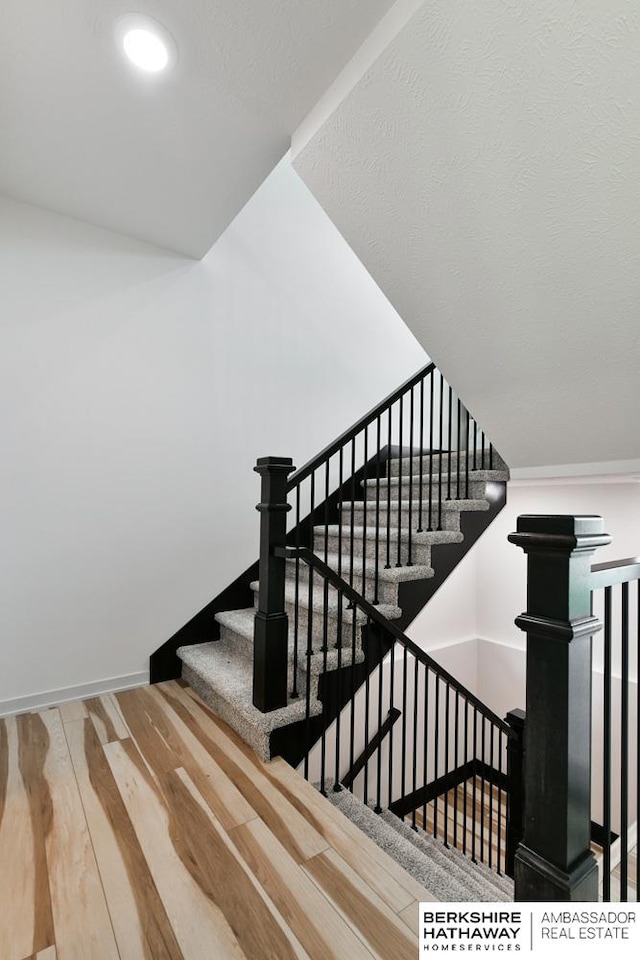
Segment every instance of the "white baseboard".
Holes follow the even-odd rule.
[[[149,683],[149,671],[143,671],[139,673],[76,685],[65,688],[29,695],[8,700],[0,701],[0,717],[43,709],[70,701],[90,698],[96,696],[144,685]]]

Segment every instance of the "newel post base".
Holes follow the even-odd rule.
[[[518,517],[517,530],[508,539],[524,549],[528,559],[527,611],[516,619],[516,624],[527,633],[526,720],[524,738],[524,817],[522,842],[515,852],[515,899],[525,901],[552,900],[598,900],[597,868],[590,847],[591,795],[591,636],[601,628],[601,622],[591,614],[591,564],[595,550],[612,539],[603,532],[603,519],[596,516],[541,516],[527,515]]]
[[[285,606],[286,559],[275,556],[275,549],[286,547],[286,514],[291,508],[287,501],[287,478],[294,468],[291,458],[265,457],[259,459],[254,469],[261,477],[261,501],[256,508],[260,513],[260,546],[258,606],[254,622],[253,703],[259,711],[268,712],[287,705],[288,659],[288,619]]]

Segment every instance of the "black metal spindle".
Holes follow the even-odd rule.
[[[448,449],[447,460],[448,464],[447,479],[447,501],[451,500],[451,459],[453,454],[452,449],[452,390],[451,386],[448,386]]]
[[[378,606],[379,600],[379,566],[380,562],[379,551],[380,529],[380,467],[381,445],[381,419],[378,415],[377,420],[376,433],[377,437],[376,442],[377,449],[376,460],[376,492],[375,535],[374,558],[375,570],[374,593],[373,604]]]
[[[467,854],[467,833],[468,811],[467,807],[468,801],[468,779],[466,775],[463,784],[463,853]],[[464,706],[464,760],[465,770],[467,769],[469,750],[469,745],[468,741],[469,733],[468,713],[469,707],[469,702],[465,697]]]
[[[403,674],[402,678],[403,698],[402,723],[402,739],[401,762],[401,788],[403,796],[406,792],[406,773],[407,751],[407,693],[408,651],[406,647],[403,647]]]
[[[477,468],[477,423],[474,419],[473,428],[473,470],[475,471]]]
[[[351,629],[351,658],[350,673],[351,677],[350,708],[349,745],[349,769],[353,769],[355,757],[355,711],[356,691],[355,674],[354,667],[356,659],[357,610],[357,606],[353,603],[351,613],[352,620]],[[350,788],[353,793],[353,783],[350,783]]]
[[[395,727],[392,726],[388,739],[388,759],[389,781],[388,804],[391,804],[392,793],[394,762],[394,739]],[[389,697],[390,707],[395,705],[395,647],[392,647],[389,654]]]
[[[473,746],[474,770],[472,785],[472,842],[472,858],[473,862],[477,862],[476,855],[476,831],[475,827],[477,820],[477,774],[475,769],[477,756],[477,710],[474,706],[473,713]]]
[[[603,843],[603,901],[610,901],[611,897],[610,885],[611,863],[611,734],[612,726],[611,693],[612,655],[611,642],[612,620],[612,588],[606,586],[604,596],[604,655],[603,696],[603,830],[604,834]]]
[[[342,701],[342,686],[343,682],[342,669],[342,634],[343,612],[343,594],[341,590],[337,593],[337,608],[336,627],[337,631],[336,642],[336,646],[338,651],[337,664],[337,695],[339,705]],[[340,791],[340,765],[341,743],[341,715],[342,711],[338,708],[335,725],[335,762],[334,791]]]
[[[325,467],[325,489],[324,512],[324,559],[325,565],[328,561],[328,538],[329,516],[329,496],[330,474],[330,458],[328,458]],[[323,622],[323,629],[321,651],[326,652],[328,648],[328,617],[325,615]],[[328,607],[329,597],[329,585],[328,580],[324,579],[323,600],[324,610],[326,611]],[[311,577],[311,570],[309,574]]]
[[[454,735],[454,769],[458,771],[459,761],[459,692],[456,688],[455,694]],[[455,785],[453,797],[453,844],[454,848],[458,848],[458,784]]]
[[[497,793],[497,803],[498,807],[497,814],[497,869],[498,874],[502,874],[502,855],[501,850],[502,828],[502,778],[500,778]],[[499,765],[498,770],[501,775],[504,762],[502,762],[504,748],[503,743],[503,737],[504,735],[502,730],[498,730],[498,749]]]
[[[480,805],[480,858],[482,863],[484,863],[485,855],[485,851],[484,847],[485,843],[484,835],[485,831],[484,827],[485,811],[485,794],[486,790],[485,769],[486,760],[485,749],[485,718],[482,714],[481,723],[481,782]]]
[[[430,673],[429,668],[425,663],[425,683],[424,706],[423,733],[423,779],[425,787],[429,783],[428,766],[429,721],[429,689]],[[427,825],[427,809],[426,790],[423,795],[422,829],[426,831]]]
[[[440,677],[436,673],[435,682],[435,696],[434,711],[435,715],[434,730],[434,781],[437,781],[439,768],[439,734],[440,722],[439,699],[439,683]],[[438,798],[436,793],[433,803],[433,836],[437,837],[438,813]]]
[[[368,531],[367,527],[368,513],[367,480],[368,448],[368,430],[365,430],[363,441],[363,478],[362,482],[363,486],[363,529],[362,552],[362,563],[361,586],[360,593],[368,600],[368,593],[366,577],[367,571],[367,566],[368,540],[367,535]]]
[[[485,434],[483,430],[481,430],[481,469],[484,470],[485,468]]]
[[[389,569],[391,565],[390,561],[391,547],[390,531],[391,527],[391,486],[392,476],[391,472],[392,466],[392,406],[388,411],[388,441],[387,454],[388,458],[387,481],[387,498],[386,521],[386,560],[385,569]],[[399,475],[398,482],[399,488],[401,484],[401,475]],[[399,461],[400,465],[399,470],[401,470],[401,462]]]
[[[430,380],[430,405],[429,428],[429,482],[428,505],[428,530],[433,531],[433,464],[434,452],[433,448],[434,434],[434,377],[432,373]]]
[[[469,412],[465,407],[466,413],[465,449],[465,498],[469,499],[469,439],[470,417]]]
[[[404,477],[403,436],[404,404],[404,396],[399,397],[399,417],[400,471],[398,487],[397,514],[397,554],[396,567],[402,566],[402,493]],[[411,476],[408,481],[411,483]]]
[[[409,460],[409,495],[408,518],[408,554],[407,565],[412,566],[412,532],[413,522],[412,518],[413,514],[413,441],[414,419],[414,391],[412,387],[410,394],[410,424],[409,431],[410,437]]]
[[[412,762],[413,771],[412,782],[412,790],[415,797],[417,789],[417,766],[418,754],[417,750],[418,714],[419,684],[419,662],[417,658],[413,656],[414,664],[414,676],[413,680],[414,684],[413,723]],[[412,826],[416,830],[416,809],[414,800],[414,806],[412,812]]]
[[[491,442],[489,445],[489,470],[493,470],[493,458],[494,450],[493,445]]]
[[[367,755],[370,741],[370,719],[369,715],[370,711],[370,674],[367,672],[365,679],[365,703],[364,726],[364,748]],[[365,804],[368,804],[369,792],[369,767],[370,757],[365,764],[364,769],[364,774],[363,795]],[[371,621],[367,617],[366,630],[368,636],[370,631]],[[379,755],[380,749],[377,750]]]
[[[380,748],[377,752],[377,774],[376,797],[376,805],[374,809],[376,813],[382,813],[382,807],[381,801],[382,795],[382,753]],[[378,706],[377,727],[378,731],[382,725],[383,679],[383,664],[381,661],[378,667]],[[392,784],[392,769],[390,765],[389,770],[389,784]]]
[[[628,798],[629,776],[629,620],[629,583],[625,581],[622,585],[621,662],[621,705],[620,709],[621,735],[620,839],[620,901],[627,901],[628,873]]]
[[[355,512],[355,486],[356,482],[355,478],[356,448],[356,440],[354,436],[351,442],[351,499],[350,532],[349,582],[350,586],[354,586],[354,558]],[[363,538],[363,551],[366,551],[366,540]]]
[[[419,483],[419,507],[418,532],[423,532],[423,470],[424,448],[424,379],[420,381],[420,398],[419,402],[420,406],[419,427],[420,434],[419,467],[420,476]]]
[[[442,471],[443,443],[443,430],[444,396],[444,380],[440,374],[439,433],[439,466],[438,489],[438,521],[437,530],[442,531],[442,495],[443,475]]]
[[[449,771],[449,720],[450,698],[450,685],[447,681],[445,684],[445,738],[444,761],[444,772],[445,778]],[[447,848],[449,846],[448,839],[448,790],[444,790],[444,809],[443,813],[444,827],[444,843]]]
[[[489,782],[489,819],[488,823],[489,837],[489,842],[488,863],[490,869],[493,865],[492,851],[493,843],[493,798],[494,788],[493,781]],[[490,722],[489,726],[490,736],[489,764],[492,775],[494,770],[494,727]]]
[[[338,483],[339,495],[341,499],[338,522],[338,549],[337,570],[338,576],[342,577],[342,557],[343,535],[343,509],[344,503],[343,480],[344,458],[344,447],[340,446],[338,453]]]
[[[457,453],[456,476],[456,498],[460,500],[460,469],[461,447],[461,403],[459,398],[457,398],[457,427],[456,431]]]

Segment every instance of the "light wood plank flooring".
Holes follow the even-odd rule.
[[[170,682],[0,720],[0,871],[4,903],[0,915],[0,959],[11,960],[287,960],[291,958],[413,960],[417,954],[417,902],[434,898],[280,759],[266,765],[183,684]]]

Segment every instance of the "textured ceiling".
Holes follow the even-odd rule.
[[[388,0],[138,0],[2,0],[0,7],[0,193],[197,257],[203,255],[288,148],[290,135],[392,2]],[[180,55],[176,67],[165,75],[143,75],[126,63],[113,41],[114,24],[122,14],[147,13],[165,25],[175,38]]]
[[[637,425],[640,385],[640,7],[626,0],[584,0],[580,4],[557,0],[488,0],[474,5],[464,0],[430,0],[406,25],[294,159],[294,165],[409,326],[490,434],[512,467],[640,459],[640,430]]]

